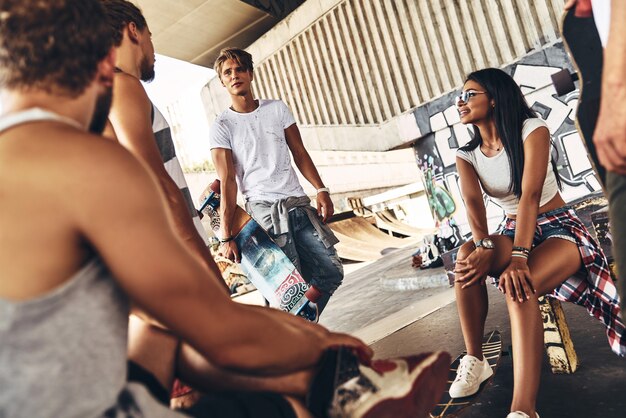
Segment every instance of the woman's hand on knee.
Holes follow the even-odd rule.
[[[536,291],[532,285],[530,272],[526,260],[524,259],[517,260],[517,256],[513,258],[509,265],[500,276],[498,285],[498,289],[503,293],[510,297],[512,301],[516,300],[522,303],[530,298]]]
[[[478,283],[484,285],[487,274],[491,266],[493,251],[479,248],[474,250],[465,259],[457,259],[454,272],[457,276],[454,282],[463,283],[461,288],[464,289]]]

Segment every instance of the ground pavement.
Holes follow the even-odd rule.
[[[330,301],[320,322],[331,329],[354,333],[373,346],[377,357],[390,357],[434,350],[448,350],[454,358],[464,349],[453,291],[441,280],[443,269],[416,270],[411,267],[411,249],[402,249],[347,274],[343,284]],[[602,324],[588,315],[586,309],[564,302],[564,308],[580,363],[579,369],[573,375],[553,375],[545,356],[537,407],[542,418],[626,418],[626,360],[616,356],[610,351]],[[466,418],[505,418],[511,400],[513,381],[511,356],[505,356],[491,386],[486,389],[475,405],[467,409],[462,416]],[[489,285],[490,307],[486,330],[498,329],[502,334],[504,348],[510,347],[510,330],[505,302],[501,294]]]

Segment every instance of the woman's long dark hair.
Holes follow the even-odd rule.
[[[502,142],[511,167],[511,182],[509,190],[513,192],[519,199],[522,192],[522,177],[524,166],[524,156],[523,141],[521,136],[523,124],[526,119],[537,117],[528,105],[517,83],[504,71],[494,68],[487,68],[470,73],[465,82],[471,80],[481,85],[489,98],[494,100],[496,106],[492,110],[498,135]],[[483,143],[479,129],[474,126],[474,138],[460,150],[472,151]],[[551,158],[552,167],[555,174],[559,189],[561,189],[561,181],[557,169],[555,159]]]

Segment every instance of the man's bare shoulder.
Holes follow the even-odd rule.
[[[0,184],[5,184],[5,189],[14,191],[27,190],[30,196],[36,196],[49,204],[64,207],[70,202],[73,210],[83,206],[88,202],[96,202],[102,199],[109,201],[117,199],[128,194],[125,190],[144,190],[151,181],[145,169],[137,159],[120,145],[101,136],[82,131],[68,125],[49,123],[37,123],[15,129],[0,136]]]
[[[133,105],[148,106],[150,105],[150,101],[144,88],[140,81],[134,76],[124,73],[116,73],[115,75],[113,101],[113,107]]]
[[[15,133],[14,141],[17,145],[11,150],[6,151],[17,156],[29,155],[30,164],[55,175],[56,181],[79,174],[79,178],[88,181],[100,176],[118,177],[132,172],[137,168],[141,169],[139,162],[121,145],[102,136],[83,131],[70,126],[44,123],[46,124],[34,124]],[[27,152],[36,148],[38,152]]]
[[[85,132],[75,131],[73,135],[67,137],[64,145],[68,147],[68,151],[73,155],[72,161],[77,165],[76,169],[83,169],[87,170],[89,167],[96,168],[94,175],[95,176],[106,176],[110,178],[122,178],[133,173],[137,170],[143,170],[143,168],[137,159],[125,148],[117,142],[101,136]]]

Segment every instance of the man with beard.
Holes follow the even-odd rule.
[[[207,246],[207,238],[196,211],[179,162],[176,157],[174,144],[167,121],[148,97],[140,81],[148,82],[154,79],[155,54],[150,31],[146,21],[138,7],[126,0],[101,0],[111,27],[116,55],[116,68],[113,101],[105,136],[115,138],[146,165],[157,179],[166,201],[171,220],[178,235],[193,253],[200,257],[207,268],[217,277],[222,278]],[[145,321],[131,318],[129,333],[130,337],[129,357],[145,367],[160,370],[159,375],[168,376],[173,365],[162,361],[163,357],[174,359],[170,354],[176,350],[180,342],[177,338],[149,324],[155,322],[135,310]],[[191,389],[181,386],[177,380],[175,396],[188,394]],[[157,346],[162,351],[154,356]],[[221,279],[222,287],[227,288]],[[152,347],[146,352],[145,347]]]
[[[220,276],[216,265],[207,247],[208,239],[200,221],[176,155],[170,129],[167,122],[161,113],[150,101],[140,81],[148,82],[154,79],[155,54],[150,32],[147,23],[140,10],[131,2],[124,0],[101,0],[113,31],[113,43],[116,48],[116,70],[112,108],[109,118],[114,132],[108,136],[113,136],[132,153],[146,164],[156,177],[164,193],[175,228],[180,237],[197,256],[201,257],[207,268]]]

